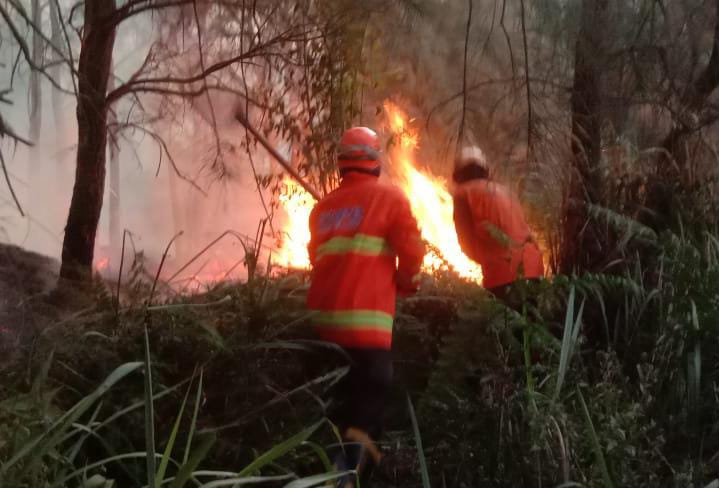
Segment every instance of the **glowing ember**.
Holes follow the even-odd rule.
[[[109,264],[109,258],[105,257],[100,259],[96,261],[95,267],[98,272],[101,272],[107,269]]]
[[[481,268],[462,252],[458,242],[453,219],[453,203],[452,198],[446,187],[446,182],[428,173],[415,168],[415,153],[419,140],[418,135],[408,127],[406,115],[394,104],[387,101],[384,105],[391,131],[398,139],[390,151],[394,175],[393,182],[399,186],[409,198],[413,212],[418,221],[423,238],[441,253],[441,258],[431,250],[425,257],[424,268],[429,271],[442,267],[444,259],[459,276],[481,283],[482,275]]]
[[[398,139],[390,151],[393,183],[399,186],[407,195],[411,203],[413,212],[418,221],[423,238],[427,241],[440,253],[441,257],[431,250],[424,258],[424,267],[425,271],[432,271],[442,268],[447,263],[449,267],[462,277],[478,282],[482,279],[481,268],[462,253],[458,241],[453,220],[453,203],[445,181],[415,168],[415,154],[419,141],[418,135],[409,128],[406,115],[396,106],[387,101],[385,109],[391,131]],[[290,178],[286,176],[278,199],[288,218],[282,232],[280,246],[273,259],[274,263],[288,268],[309,268],[309,260],[306,248],[310,238],[308,222],[310,213],[315,200]]]
[[[316,202],[302,187],[291,178],[286,176],[283,181],[279,196],[279,201],[287,216],[287,220],[282,230],[279,248],[272,258],[274,263],[287,268],[299,268],[306,269],[310,267],[309,257],[307,247],[310,239],[309,218],[311,211]]]

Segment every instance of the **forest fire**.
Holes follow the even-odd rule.
[[[103,273],[108,269],[109,265],[109,258],[107,257],[103,257],[95,261],[95,268],[97,272],[102,274]]]
[[[286,175],[280,188],[279,201],[288,218],[281,231],[280,246],[272,258],[274,264],[289,268],[308,269],[310,265],[307,248],[310,238],[309,217],[316,200],[295,181]]]
[[[459,276],[481,283],[482,275],[481,268],[473,262],[461,251],[454,226],[452,197],[446,187],[445,181],[415,167],[415,153],[419,143],[418,134],[410,128],[406,114],[398,107],[387,101],[384,106],[390,128],[396,139],[390,150],[390,157],[392,164],[393,182],[401,188],[409,198],[413,212],[418,221],[423,238],[441,253],[441,257],[431,250],[425,257],[424,264],[425,270],[435,270],[441,268],[445,261]]]
[[[461,251],[454,228],[452,199],[446,187],[445,181],[415,167],[415,153],[419,143],[418,135],[409,126],[407,116],[395,105],[388,102],[384,106],[388,119],[388,126],[397,139],[390,150],[392,181],[404,191],[410,200],[413,212],[418,221],[423,238],[427,241],[440,253],[441,257],[433,250],[425,256],[424,267],[425,271],[433,271],[441,268],[447,263],[451,269],[464,278],[480,282],[482,277],[481,268],[466,257]],[[306,247],[310,237],[308,225],[309,215],[315,200],[296,183],[292,179],[286,178],[278,200],[289,218],[282,231],[282,239],[281,244],[273,259],[274,263],[286,267],[307,269],[310,265]]]

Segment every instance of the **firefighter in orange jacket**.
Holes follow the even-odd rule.
[[[381,434],[382,418],[392,379],[391,345],[396,293],[410,294],[416,291],[425,248],[408,200],[398,188],[379,182],[380,166],[380,147],[377,133],[365,127],[355,127],[344,132],[338,151],[338,167],[342,181],[338,188],[323,198],[313,209],[309,221],[311,239],[308,248],[312,267],[312,282],[308,295],[308,307],[316,313],[314,321],[320,339],[340,345],[350,357],[350,370],[338,388],[337,399],[340,403],[335,420],[348,443],[338,461],[338,469],[356,469],[361,473],[368,463],[379,464],[380,454],[374,442]],[[354,479],[345,479],[337,486],[354,487]]]
[[[513,308],[519,306],[510,295],[513,283],[521,279],[530,280],[542,277],[544,273],[542,256],[527,224],[519,201],[507,188],[491,179],[486,158],[480,148],[472,146],[463,149],[457,161],[453,175],[455,186],[453,197],[454,203],[454,219],[460,245],[464,253],[482,266],[484,288]]]

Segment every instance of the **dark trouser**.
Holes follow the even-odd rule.
[[[534,304],[534,296],[528,296],[528,285],[538,282],[539,278],[522,280],[486,289],[507,307],[513,309],[519,313],[523,313],[525,304]]]
[[[519,280],[515,282],[486,289],[505,305],[505,326],[509,326],[509,319],[507,309],[511,309],[522,315],[529,315],[529,305],[536,305],[536,296],[529,296],[528,284],[539,281],[537,279],[531,279],[527,280]],[[510,332],[519,348],[521,349],[524,342],[524,330],[521,328],[515,328]]]
[[[349,428],[355,428],[365,432],[374,440],[378,439],[382,433],[383,417],[390,392],[393,373],[391,351],[382,349],[365,349],[345,348],[350,360],[350,368],[347,374],[335,387],[331,393],[338,405],[330,417],[343,433]]]

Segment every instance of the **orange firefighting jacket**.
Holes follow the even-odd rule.
[[[492,288],[511,283],[520,278],[530,279],[543,276],[544,270],[542,256],[527,224],[520,204],[504,185],[484,179],[475,179],[457,185],[454,191],[454,219],[460,245],[464,253],[482,266],[484,288]]]
[[[314,322],[321,339],[346,347],[391,349],[396,292],[409,293],[416,291],[421,263],[425,254],[425,248],[408,200],[398,188],[379,182],[376,176],[352,172],[345,175],[339,187],[321,200],[312,210],[309,222],[311,237],[308,247],[310,260],[313,266],[312,282],[308,295],[308,308],[317,312]]]

